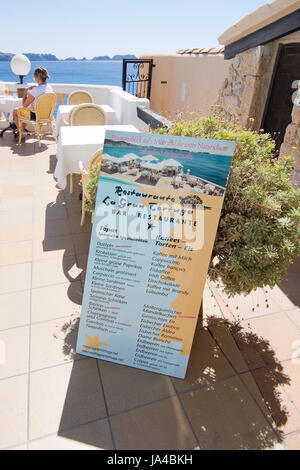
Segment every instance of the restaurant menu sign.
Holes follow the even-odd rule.
[[[79,354],[180,378],[185,376],[201,303],[207,273],[210,262],[234,151],[235,143],[230,141],[199,139],[166,135],[107,131],[103,151],[85,285],[77,348]]]

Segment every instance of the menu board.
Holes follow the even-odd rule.
[[[107,131],[103,151],[86,277],[77,346],[77,353],[92,357],[179,378],[185,377],[205,284],[235,147],[235,142],[191,138],[157,134],[149,134]]]

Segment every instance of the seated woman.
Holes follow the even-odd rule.
[[[23,97],[22,106],[29,109],[31,113],[31,120],[36,120],[36,115],[34,109],[35,102],[37,98],[45,93],[53,93],[53,88],[46,82],[50,77],[47,70],[42,67],[37,67],[34,72],[34,79],[37,84],[29,87],[25,89]],[[18,117],[18,109],[16,108],[13,113],[13,117],[15,125],[19,130]]]

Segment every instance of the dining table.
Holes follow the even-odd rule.
[[[12,95],[0,95],[0,111],[5,113],[8,115],[9,121],[12,121],[13,117],[13,110],[22,106],[22,98],[18,98]]]
[[[5,125],[3,129],[0,133],[0,137],[2,137],[4,133],[5,132],[10,129],[13,129],[12,125],[13,119],[13,110],[22,106],[22,99],[12,95],[7,95],[3,94],[5,95],[0,95],[0,114],[2,113],[6,113],[6,119],[9,125]]]
[[[59,135],[61,127],[66,125],[70,111],[79,105],[60,105],[57,111],[56,120],[53,133],[53,138],[57,139]],[[117,124],[117,115],[115,110],[110,106],[106,104],[99,105],[104,112],[106,119],[106,125],[112,125]]]
[[[101,125],[99,126],[63,126],[60,130],[56,158],[57,156],[57,161],[54,173],[54,176],[57,180],[58,185],[61,189],[65,189],[67,182],[67,175],[74,173],[80,173],[79,167],[79,163],[81,160],[86,168],[96,152],[102,150],[103,148],[106,130],[124,131],[131,132],[140,132],[134,125]]]

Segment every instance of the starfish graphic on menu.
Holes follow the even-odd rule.
[[[88,335],[85,332],[85,335],[87,339],[88,340],[86,345],[83,350],[84,352],[88,352],[90,348],[94,348],[97,354],[99,354],[99,350],[100,346],[102,346],[109,347],[110,345],[104,342],[100,342],[100,337],[101,336],[97,335],[94,337],[93,338]]]

